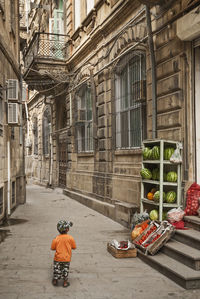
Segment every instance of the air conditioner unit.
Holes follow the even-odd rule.
[[[146,98],[146,80],[141,80],[134,82],[132,85],[132,93],[133,101],[144,101]]]
[[[18,95],[19,85],[18,80],[14,79],[10,79],[8,80],[7,89],[7,100],[18,100]]]
[[[8,103],[8,124],[13,125],[18,125],[19,123],[19,110],[18,103]]]
[[[77,110],[77,120],[78,122],[82,122],[86,121],[86,110],[82,109],[78,109],[80,110]]]

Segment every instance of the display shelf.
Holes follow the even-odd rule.
[[[163,215],[163,210],[168,210],[171,208],[180,207],[182,206],[181,199],[181,181],[182,165],[181,163],[175,164],[170,162],[170,160],[164,160],[164,149],[172,147],[175,149],[179,146],[181,157],[182,155],[182,144],[179,142],[168,140],[156,139],[154,140],[145,140],[143,143],[143,148],[148,147],[151,149],[155,146],[158,146],[160,149],[160,159],[154,160],[150,160],[150,159],[142,161],[142,167],[150,169],[151,171],[156,168],[159,168],[159,180],[146,179],[142,179],[141,184],[141,198],[140,209],[142,213],[146,207],[143,206],[148,205],[148,206],[152,205],[153,209],[159,208],[159,219],[161,222]],[[163,192],[167,192],[170,191],[176,191],[176,203],[163,203]],[[160,193],[160,197],[159,202],[155,202],[146,198],[147,193],[150,192],[150,188],[156,188]],[[164,174],[171,171],[176,172],[177,174],[177,182],[170,182],[164,181]],[[155,168],[152,167],[155,165]]]
[[[145,198],[140,199],[145,203],[152,205],[159,206],[159,202],[155,202],[147,199]],[[175,204],[166,203],[163,203],[163,207],[173,208],[178,206],[176,205],[178,204],[173,203]]]
[[[143,183],[153,184],[158,185],[160,185],[160,181],[153,180],[149,180],[143,179]],[[170,186],[177,186],[177,183],[169,182],[163,182],[163,185]]]
[[[160,164],[160,160],[143,160],[143,164],[147,163],[148,164]],[[167,160],[163,160],[163,164],[164,164],[168,165],[166,164],[171,165],[173,164],[171,162]]]

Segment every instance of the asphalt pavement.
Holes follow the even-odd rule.
[[[0,228],[7,236],[4,241],[0,243],[0,299],[51,299],[55,298],[84,299],[162,299],[169,298],[173,299],[180,298],[195,299],[200,298],[200,290],[185,290],[137,258],[117,259],[107,252],[107,242],[115,239],[119,241],[130,239],[130,231],[121,225],[62,194],[62,189],[49,189],[35,185],[27,185],[27,203],[17,208],[6,225]],[[64,289],[61,284],[55,287],[51,284],[53,268],[53,260],[54,252],[50,250],[51,241],[58,233],[56,227],[57,222],[62,219],[71,220],[74,224],[69,233],[73,236],[77,244],[77,249],[73,252],[69,276],[70,287]]]

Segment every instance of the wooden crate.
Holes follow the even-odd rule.
[[[116,258],[132,258],[137,256],[137,250],[136,248],[132,249],[124,250],[119,250],[114,247],[109,243],[107,243],[107,251]]]

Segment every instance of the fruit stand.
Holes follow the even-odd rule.
[[[150,217],[153,221],[159,219],[160,221],[165,220],[165,216],[168,210],[172,208],[182,207],[181,192],[181,167],[182,145],[180,142],[165,140],[157,140],[147,140],[143,142],[143,157],[141,175],[142,178],[141,183],[141,201],[140,210],[141,214],[145,209],[150,213]],[[177,149],[180,155],[180,162],[176,163],[172,163],[170,159]]]

